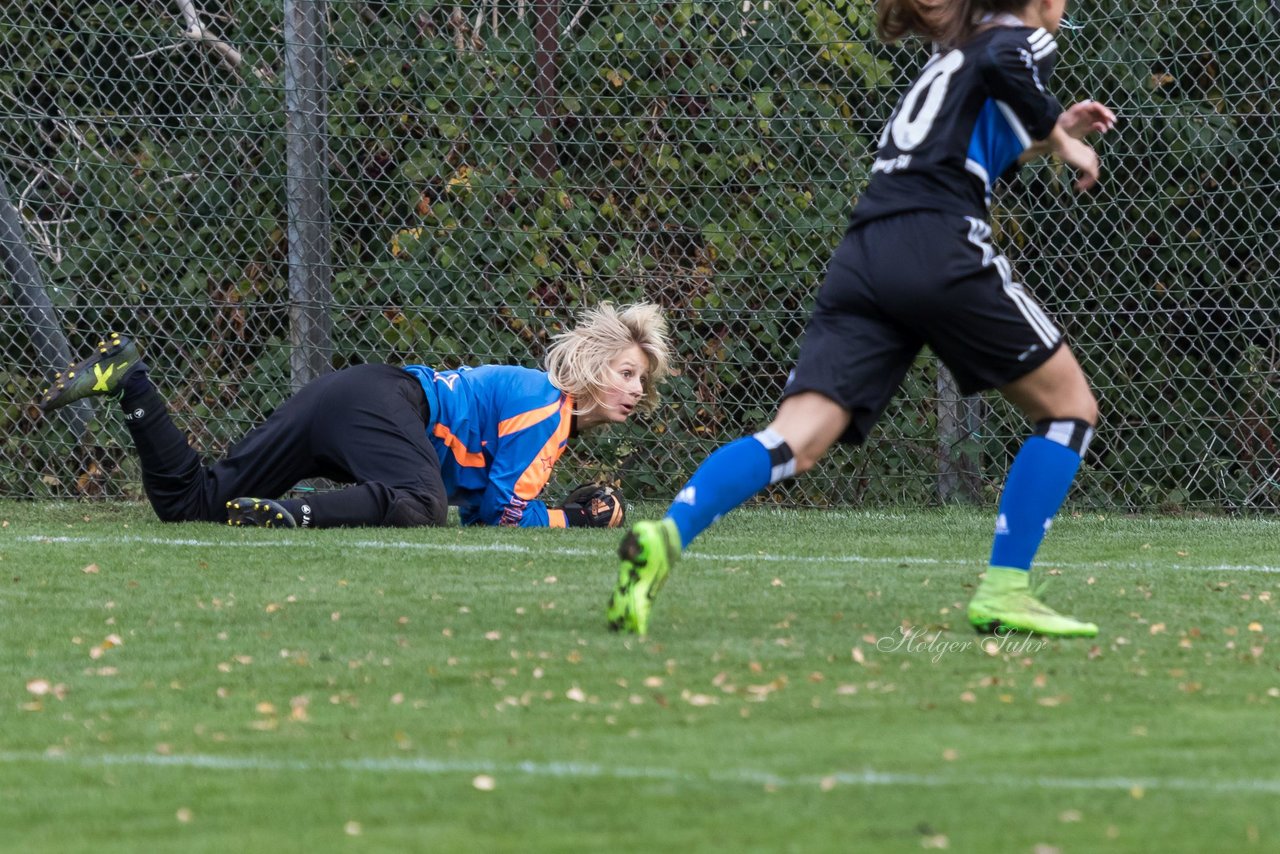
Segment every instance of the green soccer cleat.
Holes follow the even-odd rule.
[[[619,547],[621,562],[618,580],[608,605],[607,616],[609,627],[613,630],[645,635],[655,597],[663,585],[680,550],[679,535],[674,523],[668,519],[660,522],[644,521],[636,523],[626,535]]]
[[[227,524],[231,526],[241,526],[275,528],[296,528],[297,524],[292,514],[281,504],[273,500],[248,497],[242,497],[227,502]]]
[[[57,373],[53,384],[45,392],[39,404],[42,411],[49,412],[89,396],[118,394],[125,376],[141,361],[139,349],[133,339],[112,332],[105,340],[100,342],[92,355],[70,366],[65,374],[61,372]]]
[[[983,580],[968,605],[968,619],[977,631],[985,633],[1016,631],[1059,637],[1094,637],[1099,633],[1096,624],[1081,621],[1061,614],[1039,600],[1029,589],[1029,572],[1009,568],[989,567]]]

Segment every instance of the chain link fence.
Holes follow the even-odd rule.
[[[874,142],[901,89],[926,58],[922,45],[879,46],[869,0],[734,0],[727,2],[256,0],[34,1],[0,6],[0,243],[7,283],[0,296],[0,494],[8,497],[137,496],[139,475],[117,413],[87,402],[44,420],[32,404],[53,373],[112,329],[136,335],[179,423],[199,450],[216,457],[310,376],[357,362],[536,364],[548,340],[586,303],[653,299],[670,311],[681,369],[656,416],[577,443],[552,488],[593,477],[621,480],[629,496],[669,496],[708,451],[767,422],[794,357],[810,301],[870,165]],[[1072,498],[1077,506],[1128,509],[1275,509],[1280,502],[1280,317],[1276,4],[1271,2],[1079,2],[1072,4],[1054,88],[1064,102],[1096,97],[1120,113],[1118,129],[1100,144],[1105,180],[1098,192],[1077,198],[1060,165],[1032,165],[999,198],[994,227],[1020,278],[1063,326],[1098,390],[1104,423]],[[810,478],[776,489],[770,500],[804,505],[991,500],[1028,427],[997,398],[962,398],[926,352],[867,447],[837,452]]]

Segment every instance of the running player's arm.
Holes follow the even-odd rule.
[[[513,403],[501,416],[496,447],[492,449],[492,463],[489,470],[489,481],[479,506],[480,522],[490,525],[533,527],[566,527],[565,511],[549,507],[537,497],[546,485],[568,437],[571,417],[559,400],[551,402],[526,400]]]
[[[980,70],[989,91],[1030,150],[1032,143],[1048,140],[1063,110],[1061,104],[1046,88],[1057,56],[1056,42],[1046,30],[1036,30],[1027,35],[1024,30],[1010,30],[995,36],[979,60]]]
[[[1049,153],[1055,154],[1081,173],[1075,187],[1082,191],[1091,188],[1097,181],[1100,169],[1096,151],[1071,134],[1058,122],[1064,112],[1060,102],[1046,89],[1057,55],[1057,47],[1052,35],[1041,28],[1027,34],[1022,30],[1008,30],[993,39],[980,60],[982,73],[990,91],[1026,146],[1018,161],[1022,163]]]

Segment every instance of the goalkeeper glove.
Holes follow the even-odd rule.
[[[565,512],[567,525],[571,527],[585,526],[594,527],[618,527],[623,523],[625,512],[621,498],[611,487],[599,484],[586,484],[575,489],[566,497],[560,508]]]

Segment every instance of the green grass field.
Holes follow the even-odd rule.
[[[463,530],[285,532],[157,523],[143,506],[0,503],[0,849],[7,851],[818,851],[1147,852],[1280,849],[1280,661],[1272,638],[1280,628],[1280,523],[1274,520],[1063,516],[1047,540],[1038,572],[1052,604],[1102,625],[1097,641],[1004,640],[983,645],[965,624],[962,610],[988,549],[991,512],[737,512],[702,538],[662,591],[648,640],[609,634],[602,613],[615,569],[616,532]]]

